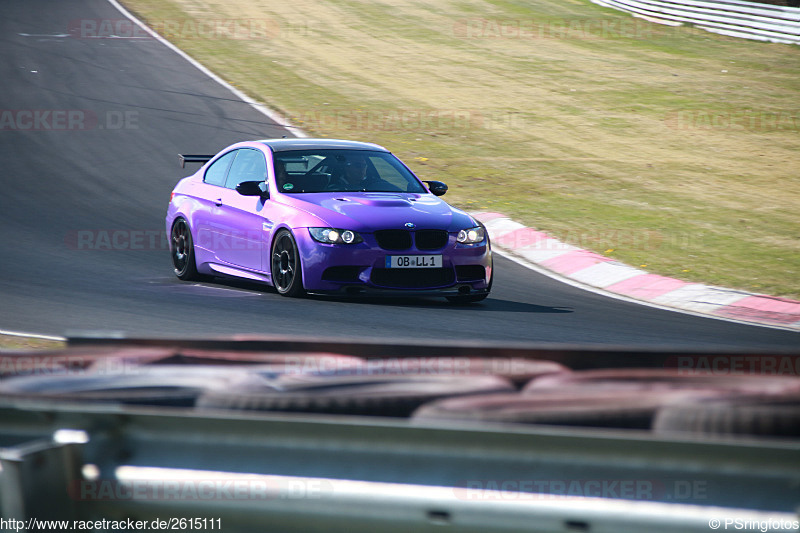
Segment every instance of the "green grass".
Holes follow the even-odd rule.
[[[439,179],[450,184],[449,202],[471,210],[495,210],[571,242],[660,274],[800,299],[800,48],[721,37],[690,27],[673,28],[651,24],[582,0],[497,1],[477,0],[444,0],[434,3],[412,0],[311,0],[298,4],[253,0],[126,0],[125,5],[147,21],[227,20],[246,21],[270,19],[281,30],[270,38],[235,39],[179,32],[169,38],[216,73],[260,101],[280,111],[313,135],[373,141],[388,147],[425,179]]]
[[[56,341],[31,337],[24,337],[0,334],[0,351],[37,351],[62,349],[66,347],[65,343],[61,341]]]

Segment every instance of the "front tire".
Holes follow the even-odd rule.
[[[198,273],[196,265],[194,246],[192,236],[188,224],[184,218],[180,217],[173,222],[170,238],[170,248],[173,267],[175,275],[180,279],[186,281],[200,281],[208,278]]]
[[[284,229],[279,231],[273,242],[271,253],[271,274],[273,285],[278,293],[283,296],[294,297],[304,294],[302,275],[301,262],[296,242],[290,231]]]

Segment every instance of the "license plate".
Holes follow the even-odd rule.
[[[441,268],[443,265],[442,255],[401,255],[397,256],[387,256],[385,259],[385,268]]]

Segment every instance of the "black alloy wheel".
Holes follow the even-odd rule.
[[[271,273],[273,284],[279,294],[290,297],[299,296],[304,293],[302,278],[301,262],[295,239],[290,231],[284,229],[279,231],[273,242],[271,256]]]

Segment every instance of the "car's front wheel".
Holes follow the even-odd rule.
[[[290,231],[284,229],[279,231],[273,242],[271,253],[271,274],[273,285],[279,294],[292,297],[301,295],[305,292],[303,286],[302,277],[301,262],[296,242]]]
[[[173,224],[170,237],[170,246],[171,256],[175,274],[179,279],[187,281],[199,281],[209,278],[198,273],[196,265],[193,240],[188,224],[185,219],[178,217]]]

